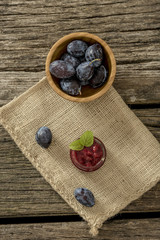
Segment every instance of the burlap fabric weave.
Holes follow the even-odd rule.
[[[15,99],[5,106],[1,108],[0,112],[2,124],[7,130],[25,155],[46,180],[76,212],[86,220],[91,228],[90,231],[93,235],[96,235],[103,222],[117,213],[125,207],[132,201],[138,198],[157,183],[160,178],[160,146],[157,141],[142,123],[128,107],[113,87],[102,97],[92,102],[86,103],[78,103],[68,101],[62,98],[53,91],[44,76],[42,80],[19,97]],[[103,166],[98,170],[94,172],[87,173],[77,169],[71,162],[69,154],[69,144],[80,136],[85,130],[92,130],[95,136],[102,140],[106,147],[107,153],[107,159]],[[95,206],[89,208],[81,205],[74,197],[73,192],[77,187],[82,187],[87,188],[92,191],[95,197]],[[53,141],[48,149],[41,148],[35,141],[35,133],[40,126],[48,126],[53,134]]]

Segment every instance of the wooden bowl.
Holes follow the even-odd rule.
[[[49,83],[53,90],[62,97],[68,100],[78,102],[87,102],[92,101],[102,96],[111,86],[114,80],[116,72],[116,62],[112,51],[108,44],[96,35],[85,32],[79,32],[75,33],[72,33],[63,37],[56,42],[52,47],[49,52],[46,61],[46,75]],[[50,64],[52,61],[60,59],[61,55],[66,52],[67,46],[71,41],[78,39],[85,41],[90,45],[91,45],[97,42],[102,46],[104,55],[104,61],[103,59],[104,64],[108,69],[109,75],[108,73],[108,78],[105,84],[101,87],[94,89],[90,86],[83,86],[81,91],[81,95],[77,96],[73,96],[69,95],[62,91],[59,85],[59,79],[58,79],[50,74],[49,68]]]

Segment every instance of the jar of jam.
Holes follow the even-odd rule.
[[[86,172],[90,172],[94,171],[98,169],[104,164],[106,157],[106,150],[104,144],[98,138],[94,137],[94,140],[92,146],[88,147],[84,147],[83,149],[79,151],[75,150],[70,150],[70,156],[73,163],[77,168]]]

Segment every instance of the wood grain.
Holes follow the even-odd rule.
[[[160,142],[160,111],[158,104],[160,104],[160,51],[158,51],[160,44],[160,23],[159,15],[160,7],[159,0],[132,0],[128,1],[120,0],[116,1],[112,0],[102,0],[98,3],[97,0],[81,0],[77,1],[73,0],[68,1],[64,0],[47,1],[43,0],[1,0],[0,5],[0,57],[1,61],[0,68],[0,106],[2,106],[21,94],[40,80],[45,74],[45,61],[50,48],[58,39],[69,33],[80,31],[85,31],[95,34],[107,42],[113,51],[117,62],[117,71],[114,86],[126,103],[132,105],[139,104],[142,109],[133,109],[135,113]],[[5,218],[14,217],[71,215],[76,214],[51,187],[46,182],[20,151],[7,132],[0,126],[0,218]],[[64,222],[60,223],[47,223],[0,225],[0,239],[4,240],[9,239],[24,239],[28,240],[37,239],[92,239],[89,235],[86,223],[82,222]],[[120,220],[116,220],[105,223],[99,235],[96,239],[117,240],[125,239],[148,240],[159,240],[160,232],[159,219],[150,219]],[[158,212],[160,209],[160,183],[128,206],[121,212]],[[153,109],[143,109],[143,104],[150,106],[155,104]]]
[[[90,32],[96,34],[108,43],[114,53],[117,63],[117,73],[114,85],[118,91],[123,97],[127,103],[134,103],[138,104],[147,103],[160,103],[160,53],[158,49],[160,46],[159,37],[160,39],[160,28],[159,13],[160,7],[159,0],[154,0],[150,1],[144,0],[117,1],[103,0],[98,5],[96,0],[84,0],[76,1],[55,0],[53,5],[53,1],[37,0],[25,1],[19,0],[1,0],[0,9],[1,14],[0,17],[1,34],[0,41],[1,45],[0,52],[1,65],[0,70],[3,74],[6,71],[13,72],[22,71],[21,76],[25,72],[39,72],[44,71],[46,58],[50,48],[59,38],[71,32],[82,31]],[[17,87],[15,78],[15,87]]]
[[[82,222],[72,222],[50,223],[24,224],[0,225],[0,239],[3,240],[9,239],[16,240],[34,240],[36,239],[41,240],[45,239],[46,240],[72,239],[73,240],[90,240],[94,239],[101,240],[144,240],[159,240],[160,232],[160,219],[150,219],[140,219],[132,220],[128,219],[126,220],[115,220],[109,221],[104,223],[102,229],[99,230],[99,234],[96,238],[92,238],[89,233],[89,229],[86,222],[80,221]]]
[[[122,73],[118,77],[117,74],[113,85],[118,92],[122,97],[126,103],[131,105],[134,104],[154,104],[152,103],[160,104],[160,81],[159,79],[160,73],[153,79],[150,75],[145,75],[146,73],[142,71],[139,76],[136,77],[136,81],[133,82],[132,76],[124,70],[127,75],[126,80]],[[45,75],[45,71],[39,72],[27,72],[19,71],[15,72],[9,71],[0,72],[0,107],[6,104],[10,101],[15,97],[17,97],[39,81]],[[130,69],[129,71],[135,71]]]
[[[24,156],[9,135],[1,125],[0,130],[0,193],[0,217],[31,216],[41,216],[64,215],[71,215],[75,213],[65,202],[45,181],[38,172]],[[135,201],[128,206],[121,212],[135,212],[160,211],[160,183],[152,189],[146,193],[139,199]],[[148,128],[157,138],[160,142],[160,109],[134,109],[135,114],[139,117]]]

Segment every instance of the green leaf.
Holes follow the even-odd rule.
[[[85,146],[81,144],[79,139],[74,141],[69,145],[69,147],[70,149],[78,151],[82,150],[84,147]]]
[[[80,140],[81,145],[88,147],[90,147],[93,143],[94,139],[92,131],[87,131],[85,132],[81,135]]]

